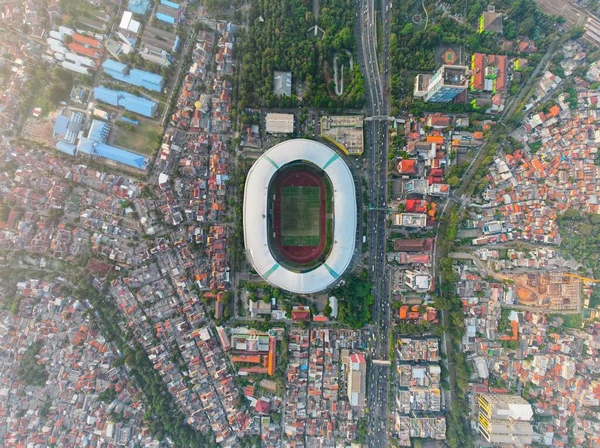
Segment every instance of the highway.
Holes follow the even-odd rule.
[[[365,122],[367,148],[367,180],[369,191],[369,204],[364,206],[368,209],[367,228],[367,240],[369,247],[369,268],[373,285],[373,305],[372,314],[374,327],[371,359],[387,359],[388,353],[390,324],[389,281],[389,274],[386,268],[386,237],[387,205],[388,123],[386,119],[375,119]],[[374,0],[357,0],[357,7],[359,63],[365,79],[367,115],[373,117],[383,117],[388,115],[387,87],[389,76],[388,60],[389,26],[381,11],[389,12],[388,0],[383,0],[376,5]],[[369,447],[387,447],[388,429],[388,386],[390,378],[390,366],[370,363],[367,381],[367,395]],[[377,41],[376,6],[384,20],[379,31],[385,34],[378,39],[382,46],[380,55],[383,68],[379,68]]]

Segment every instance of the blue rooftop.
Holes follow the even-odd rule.
[[[74,156],[76,152],[76,146],[63,140],[59,140],[56,145],[56,149],[57,149],[72,156]]]
[[[164,80],[162,76],[154,73],[134,68],[128,69],[127,65],[111,59],[108,59],[103,62],[102,66],[105,73],[115,79],[138,87],[142,87],[154,91],[161,92],[164,85]]]
[[[139,169],[145,169],[148,159],[147,157],[125,150],[102,143],[98,143],[95,147],[95,154],[102,157]]]
[[[137,154],[130,151],[112,146],[105,143],[107,137],[110,132],[111,126],[107,123],[97,120],[93,120],[87,138],[81,138],[77,147],[78,152],[105,158],[128,166],[140,169],[145,169],[149,160],[148,157]]]
[[[162,0],[159,2],[163,5],[170,7],[174,9],[179,9],[180,7],[181,6],[177,3],[167,0]]]
[[[96,142],[105,142],[109,135],[111,130],[111,126],[109,124],[99,120],[93,120],[90,129],[88,133],[88,138],[93,140]]]
[[[129,0],[128,6],[127,9],[128,10],[136,14],[143,15],[146,13],[149,7],[150,1],[148,0]]]
[[[102,86],[98,86],[94,88],[94,96],[96,100],[110,104],[110,105],[124,107],[125,109],[151,118],[155,116],[157,112],[157,104],[154,102],[131,94],[127,92],[112,90]]]
[[[175,18],[159,12],[156,13],[156,18],[161,21],[170,24],[174,24],[175,22]]]
[[[66,116],[61,114],[56,119],[53,129],[53,133],[58,135],[63,136],[66,134],[69,121],[69,117]]]

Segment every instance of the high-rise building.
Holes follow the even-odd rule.
[[[533,413],[532,407],[526,400],[519,396],[515,395],[493,394],[481,394],[478,398],[479,412],[478,421],[480,434],[490,443],[497,444],[528,445],[532,443],[533,433],[532,421]]]
[[[467,89],[469,84],[468,68],[466,66],[452,65],[442,65],[433,75],[427,74],[418,74],[415,80],[414,97],[423,97],[425,102],[430,102],[446,103],[451,101],[459,94]]]
[[[352,407],[365,407],[366,382],[366,361],[364,355],[359,353],[354,353],[349,356],[348,371],[348,398]]]

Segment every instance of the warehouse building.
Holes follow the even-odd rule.
[[[182,10],[179,4],[172,2],[168,0],[161,0],[159,5],[157,5],[155,15],[157,19],[165,23],[173,25],[183,20]]]
[[[148,166],[149,158],[140,154],[134,153],[130,151],[107,144],[108,139],[112,129],[110,124],[100,120],[93,119],[90,127],[87,132],[87,136],[83,137],[85,125],[83,113],[69,110],[65,108],[57,118],[53,128],[53,137],[57,140],[56,145],[56,149],[69,155],[74,156],[78,154],[84,154],[90,156],[104,158],[136,169],[145,170]]]
[[[115,106],[122,107],[131,112],[137,113],[144,116],[152,118],[157,115],[157,104],[151,101],[128,93],[128,92],[112,90],[102,86],[94,87],[94,97],[99,101]]]
[[[118,80],[137,87],[142,87],[146,89],[158,92],[162,92],[164,85],[164,80],[162,76],[146,71],[133,68],[130,69],[127,65],[111,59],[108,59],[103,62],[102,66],[105,73],[114,79]]]

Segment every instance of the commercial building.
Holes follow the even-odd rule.
[[[150,25],[146,25],[141,36],[140,56],[144,59],[165,66],[170,66],[173,60],[173,55],[178,49],[180,42],[179,37],[174,33]]]
[[[427,102],[431,102],[446,103],[451,101],[459,94],[466,90],[469,83],[468,70],[466,66],[450,65],[442,65],[433,75],[425,74],[418,74],[415,80],[414,97],[422,98]]]
[[[103,86],[98,86],[94,88],[94,97],[99,101],[109,104],[113,106],[122,107],[129,111],[152,118],[157,114],[157,104],[151,101],[131,94],[127,92],[111,90]]]
[[[266,118],[266,132],[272,134],[288,134],[293,133],[294,129],[294,114],[278,113],[267,113]]]
[[[352,407],[357,407],[361,408],[365,406],[366,392],[366,361],[363,354],[359,353],[354,353],[349,356],[347,389],[348,399]]]
[[[102,66],[105,73],[116,80],[139,87],[158,92],[162,92],[164,85],[164,80],[162,76],[146,71],[128,67],[127,65],[111,59],[108,59],[103,62]]]
[[[430,290],[431,286],[431,275],[426,272],[408,270],[404,272],[405,276],[405,284],[412,289],[418,292],[426,292]]]
[[[434,196],[448,196],[450,192],[450,188],[448,184],[432,184],[431,186],[430,184],[428,191],[429,195]]]
[[[134,46],[136,42],[137,38],[139,32],[141,27],[141,23],[134,19],[132,11],[124,11],[121,21],[117,30],[117,35],[126,45],[130,46]]]
[[[363,115],[357,116],[323,116],[321,119],[321,136],[334,144],[348,155],[361,155],[364,150],[363,125]]]
[[[77,147],[77,151],[91,156],[95,156],[105,158],[128,166],[133,168],[142,169],[146,169],[149,161],[148,157],[123,149],[111,145],[105,144],[111,131],[111,125],[99,120],[93,120],[86,138],[81,138]]]
[[[424,239],[396,239],[393,241],[394,245],[394,251],[401,252],[431,252],[433,247],[434,240],[431,238]]]
[[[528,445],[532,443],[533,435],[532,419],[533,415],[533,410],[531,406],[525,399],[520,396],[515,395],[493,394],[482,394],[478,396],[479,413],[478,420],[479,430],[481,434],[489,443],[496,444],[517,444]]]
[[[104,49],[103,45],[99,41],[77,33],[71,28],[60,26],[58,30],[51,30],[47,39],[48,48],[55,60],[59,62],[63,68],[82,74],[89,74],[96,69],[103,54]],[[66,36],[70,36],[71,42],[65,45],[65,40]]]
[[[410,228],[422,228],[427,226],[427,214],[423,213],[400,213],[396,214],[395,221],[395,225]]]

